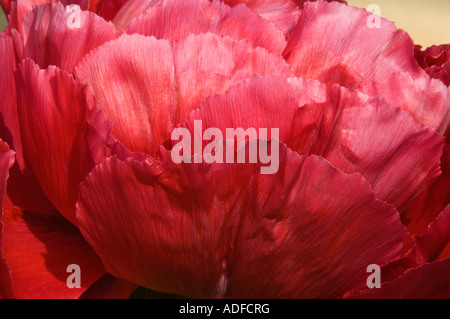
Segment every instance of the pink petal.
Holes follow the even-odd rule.
[[[106,274],[102,277],[81,295],[79,299],[127,299],[138,287],[138,286],[128,281],[121,279],[115,277],[108,274]]]
[[[123,29],[127,27],[132,20],[152,7],[161,4],[162,0],[128,0],[121,8],[118,12],[114,18],[113,22],[117,29]]]
[[[414,58],[414,45],[409,36],[403,30],[397,30],[394,24],[384,19],[380,19],[380,28],[369,28],[368,21],[372,14],[363,9],[356,8],[333,2],[316,1],[305,3],[299,22],[286,48],[284,54],[293,72],[297,75],[320,80],[327,83],[337,83],[353,89],[359,89],[370,95],[382,95],[391,106],[399,107],[410,112],[417,121],[432,129],[437,130],[442,134],[450,120],[448,110],[450,106],[447,87],[439,81],[431,79],[419,66]]]
[[[401,250],[401,242],[405,232],[396,210],[391,206],[376,200],[366,181],[359,174],[348,175],[332,167],[322,158],[301,156],[280,145],[280,169],[275,175],[261,175],[259,164],[173,164],[168,153],[163,153],[163,163],[149,159],[141,161],[130,158],[123,162],[112,156],[94,169],[81,186],[80,199],[77,205],[77,216],[82,233],[100,255],[109,273],[155,290],[191,297],[261,298],[338,297],[350,288],[365,283],[367,264],[383,263],[395,257]]]
[[[14,151],[16,160],[14,165],[11,169],[7,192],[9,197],[14,204],[29,210],[36,211],[53,211],[54,207],[48,200],[38,183],[27,159],[23,151],[22,142],[22,137],[17,110],[17,104],[16,85],[14,75],[17,65],[20,48],[15,45],[12,37],[0,35],[0,71],[0,101],[3,101],[0,105],[1,122],[0,127],[0,137],[9,144]]]
[[[25,47],[24,50],[25,57],[32,58],[42,69],[46,68],[50,65],[55,65],[68,72],[72,72],[74,68],[83,57],[93,49],[110,40],[117,38],[119,34],[112,23],[106,21],[92,13],[84,11],[80,11],[80,28],[73,27],[69,27],[68,21],[72,13],[66,11],[65,7],[60,3],[51,3],[51,4],[40,6],[25,15],[23,26],[23,34]]]
[[[2,250],[9,267],[12,279],[14,297],[21,299],[26,298],[41,299],[78,298],[90,286],[98,280],[104,273],[103,267],[98,257],[86,242],[75,227],[58,214],[37,213],[25,212],[17,208],[5,207],[2,219],[4,225]],[[73,263],[80,267],[81,288],[68,288],[66,279],[72,274],[67,272],[67,267]]]
[[[8,16],[9,27],[17,30],[22,35],[22,23],[27,12],[32,11],[34,7],[44,4],[51,3],[51,0],[26,0],[22,1],[11,1]]]
[[[18,67],[17,78],[19,89],[19,103],[18,112],[24,148],[33,170],[45,193],[59,211],[71,222],[76,223],[75,216],[75,205],[78,194],[78,185],[89,171],[105,157],[111,155],[115,141],[109,138],[110,125],[95,106],[95,101],[90,90],[68,74],[55,67],[51,66],[45,70],[41,70],[31,60],[26,60]]]
[[[442,136],[431,131],[416,123],[409,113],[386,105],[382,101],[337,86],[328,88],[329,93],[325,94],[325,87],[316,82],[302,79],[287,79],[282,76],[270,76],[260,77],[256,76],[240,85],[230,88],[226,93],[209,98],[198,111],[192,112],[188,126],[192,131],[194,127],[193,121],[200,118],[203,122],[203,131],[213,126],[224,131],[227,127],[258,128],[279,128],[280,140],[301,154],[314,154],[322,156],[334,166],[348,173],[361,173],[370,183],[377,197],[403,209],[410,201],[439,176],[439,163],[444,143]]]
[[[100,106],[114,124],[112,134],[130,150],[155,155],[159,150],[160,145],[169,140],[171,131],[175,124],[185,121],[190,111],[198,107],[207,96],[224,92],[231,86],[238,83],[255,74],[289,74],[288,66],[281,58],[271,54],[261,48],[253,48],[245,41],[236,41],[227,37],[220,37],[213,34],[192,35],[171,45],[169,41],[138,35],[124,35],[118,39],[107,43],[89,55],[75,71],[77,77],[92,87]]]
[[[294,0],[224,0],[225,3],[231,6],[234,6],[243,3],[253,10],[254,10],[262,17],[267,20],[272,22],[278,26],[287,36],[291,33],[295,26],[298,20],[300,13],[299,8]]]
[[[282,31],[277,27],[261,17],[256,13],[244,5],[239,5],[232,8],[219,1],[210,2],[207,0],[189,1],[181,0],[172,0],[170,1],[164,1],[148,9],[145,14],[139,16],[131,22],[126,31],[128,34],[137,33],[149,36],[152,35],[159,39],[168,39],[172,41],[178,40],[192,34],[196,34],[210,32],[224,36],[228,36],[238,40],[246,39],[255,46],[260,46],[276,54],[281,54],[286,45],[286,41]]]
[[[1,209],[0,214],[0,298],[9,298],[13,296],[12,289],[12,283],[7,263],[3,257],[3,250],[2,246],[3,238],[3,230],[2,215],[6,186],[6,182],[8,178],[8,171],[12,166],[14,162],[14,152],[10,150],[7,144],[0,140],[0,201],[1,201],[0,205]]]

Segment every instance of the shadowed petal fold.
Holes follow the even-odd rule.
[[[10,270],[12,281],[12,289],[15,297],[20,299],[27,298],[37,299],[48,298],[78,298],[82,293],[105,273],[101,262],[90,246],[85,241],[76,227],[71,224],[58,213],[37,213],[26,212],[14,207],[6,207],[3,212],[2,222],[4,226],[2,251]],[[80,267],[81,288],[77,289],[67,287],[67,279],[72,273],[67,271],[67,267],[73,263]]]

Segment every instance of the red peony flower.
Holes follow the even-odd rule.
[[[0,35],[0,138],[0,183],[4,195],[0,234],[0,294],[6,298],[127,298],[139,285],[157,291],[193,298],[412,298],[450,297],[450,166],[448,138],[450,99],[445,70],[448,60],[445,47],[420,52],[407,34],[382,18],[377,28],[367,23],[373,16],[365,10],[330,1],[233,1],[183,0],[45,1],[2,1],[10,26]],[[369,286],[370,266],[380,267],[381,285]],[[72,269],[78,269],[81,281],[70,283]]]

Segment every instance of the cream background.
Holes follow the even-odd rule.
[[[450,0],[347,0],[349,4],[355,6],[363,8],[367,8],[369,4],[377,4],[381,9],[381,16],[395,22],[396,26],[408,32],[411,36],[416,44],[419,44],[425,47],[435,44],[439,44],[450,43]],[[0,12],[0,32],[6,27],[6,21],[3,12]]]
[[[394,22],[398,28],[403,29],[408,32],[416,44],[421,44],[424,48],[436,44],[445,44],[450,43],[450,0],[347,0],[348,4],[357,7],[366,8],[371,4],[377,4],[381,10],[381,16]]]

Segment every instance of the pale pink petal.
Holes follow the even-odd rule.
[[[199,107],[201,102],[210,95],[224,92],[231,86],[238,83],[255,74],[289,74],[289,68],[282,58],[271,54],[261,48],[253,48],[249,43],[211,34],[192,35],[172,44],[168,41],[140,35],[124,35],[118,39],[107,43],[87,56],[74,73],[78,78],[91,86],[101,107],[113,124],[112,134],[130,150],[154,155],[158,152],[160,145],[169,140],[171,131],[176,124],[186,120],[190,111]]]
[[[168,39],[172,41],[181,39],[191,34],[196,34],[209,32],[224,36],[228,36],[238,40],[246,39],[255,46],[259,46],[265,48],[269,51],[277,54],[281,54],[286,45],[286,40],[282,31],[273,24],[262,18],[258,14],[242,4],[231,8],[225,4],[219,1],[198,0],[194,1],[178,0],[172,0],[170,1],[164,1],[148,9],[144,14],[140,15],[132,21],[126,30],[128,34],[137,33],[149,36],[152,35],[159,39]]]

